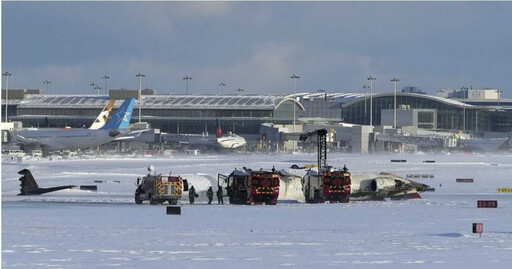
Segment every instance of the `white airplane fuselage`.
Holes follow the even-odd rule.
[[[388,173],[382,173],[378,174],[351,174],[351,188],[350,199],[351,201],[374,200],[381,200],[385,198],[400,198],[408,195],[415,194],[425,190],[423,189],[429,186],[421,186],[422,184]],[[301,182],[303,195],[306,196],[306,185],[311,188],[322,189],[321,180],[319,180],[317,169],[283,169],[281,172],[281,182],[284,187],[292,182]],[[279,199],[296,199],[291,197],[282,197]],[[311,195],[311,190],[308,191]]]
[[[239,148],[245,145],[246,145],[246,141],[243,137],[236,135],[227,135],[229,136],[224,136],[217,138],[217,142],[221,148],[232,149]]]
[[[89,148],[101,145],[114,140],[122,133],[113,129],[109,130],[103,129],[94,130],[90,129],[77,129],[45,130],[34,130],[20,131],[13,133],[13,136],[16,141],[21,144],[37,146],[39,144],[42,150],[48,152],[69,149]]]

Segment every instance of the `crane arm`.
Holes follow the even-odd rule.
[[[327,148],[326,150],[327,145],[326,140],[327,130],[325,129],[317,129],[319,130],[307,131],[300,135],[299,139],[302,141],[308,140],[307,139],[312,136],[316,136],[318,137],[317,141],[318,163],[318,168],[320,172],[320,169],[327,166],[326,162],[327,152]]]

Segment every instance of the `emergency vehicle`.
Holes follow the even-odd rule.
[[[323,203],[328,201],[332,203],[348,203],[351,190],[351,175],[346,167],[342,169],[335,169],[326,165],[327,153],[326,138],[327,130],[323,129],[306,132],[300,135],[300,140],[304,141],[313,136],[317,137],[318,164],[316,169],[310,168],[306,174],[302,179],[302,187],[306,203]]]
[[[186,179],[183,179],[179,176],[175,176],[167,175],[169,176],[151,174],[151,167],[148,175],[141,178],[137,178],[137,188],[135,192],[135,204],[141,204],[145,200],[149,200],[150,204],[154,205],[162,203],[166,201],[172,205],[176,205],[178,201],[181,197],[184,191],[188,191],[188,183]]]
[[[243,170],[239,170],[235,169],[229,176],[218,174],[218,185],[227,191],[227,195],[229,198],[230,204],[259,204],[266,203],[264,204],[274,205],[277,203],[277,199],[279,195],[280,174],[273,169],[271,171],[259,170],[252,170],[244,167]]]

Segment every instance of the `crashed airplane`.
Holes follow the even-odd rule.
[[[59,186],[55,187],[45,188],[40,188],[36,182],[30,171],[31,170],[25,169],[22,170],[17,173],[23,176],[18,179],[21,181],[20,188],[21,186],[20,193],[17,195],[38,195],[50,192],[52,192],[65,189],[69,189],[75,187],[74,185]]]

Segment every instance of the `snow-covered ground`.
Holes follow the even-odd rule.
[[[422,193],[423,199],[399,201],[352,202],[348,204],[325,204],[279,203],[275,206],[262,206],[206,205],[204,191],[216,181],[216,173],[228,174],[236,167],[278,169],[315,162],[317,154],[279,155],[240,155],[190,156],[160,159],[144,158],[121,158],[81,160],[36,160],[19,163],[2,162],[2,266],[24,268],[101,268],[117,266],[121,268],[162,267],[185,268],[275,268],[281,267],[302,268],[409,268],[412,264],[426,268],[508,268],[512,261],[512,194],[498,194],[496,188],[512,186],[512,155],[364,155],[328,154],[328,164],[341,168],[345,163],[352,173],[376,173],[385,171],[404,176],[408,174],[433,174],[435,178],[413,179],[436,188],[436,192]],[[133,198],[136,177],[146,174],[148,165],[154,165],[158,173],[166,174],[171,171],[188,179],[200,193],[199,204],[190,206],[183,199],[182,216],[165,215],[165,206],[135,205]],[[19,190],[18,171],[24,168],[30,168],[40,187],[63,185],[98,185],[98,193],[75,190],[67,190],[36,196],[16,196]],[[498,199],[498,209],[477,209],[476,204],[479,199]],[[472,222],[484,222],[484,234],[479,238],[471,233]],[[455,178],[473,178],[475,183],[456,183]],[[406,159],[407,163],[391,163],[390,159]],[[433,159],[437,163],[422,163]],[[101,179],[104,183],[93,183]]]

